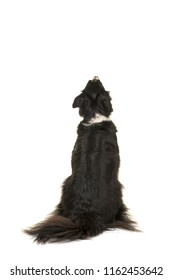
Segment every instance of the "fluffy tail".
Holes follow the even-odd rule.
[[[95,236],[101,233],[106,229],[104,224],[93,214],[84,214],[77,222],[73,222],[68,218],[61,216],[57,215],[53,215],[44,221],[37,224],[31,228],[29,229],[25,229],[24,232],[35,237],[35,241],[39,243],[54,242],[69,241],[73,241],[79,239],[86,239],[90,237]]]
[[[31,228],[24,230],[24,232],[35,237],[35,241],[39,242],[37,243],[56,242],[73,241],[79,239],[86,239],[98,235],[104,231],[109,230],[115,228],[119,228],[134,231],[138,231],[135,226],[136,223],[129,218],[124,211],[120,216],[115,218],[117,219],[111,223],[106,225],[101,221],[100,217],[92,213],[88,214],[84,214],[74,222],[73,222],[68,218],[58,215],[53,215],[44,221],[37,224]]]

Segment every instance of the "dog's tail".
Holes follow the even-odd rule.
[[[87,238],[95,236],[101,233],[106,229],[104,224],[100,221],[98,216],[92,213],[88,213],[81,216],[77,221],[73,222],[68,218],[58,215],[53,215],[48,218],[44,221],[37,224],[31,228],[27,229],[24,230],[24,232],[35,237],[35,241],[39,243],[69,241],[73,241],[79,239],[87,239]]]
[[[135,222],[129,218],[126,208],[123,208],[116,216],[115,220],[109,224],[104,224],[100,216],[94,213],[85,213],[76,218],[74,221],[68,218],[59,215],[53,214],[44,221],[37,224],[29,229],[25,229],[24,232],[35,237],[35,241],[39,243],[73,241],[79,239],[87,239],[94,236],[98,235],[104,231],[113,229],[118,228],[133,231],[140,231],[136,227],[136,222]]]

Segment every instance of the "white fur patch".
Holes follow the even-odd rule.
[[[90,119],[87,123],[84,123],[82,124],[86,126],[91,125],[97,123],[99,123],[105,121],[110,121],[110,118],[100,114],[96,114],[94,118]]]

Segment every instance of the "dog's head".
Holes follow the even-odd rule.
[[[105,90],[103,86],[98,77],[94,76],[93,80],[89,80],[86,86],[80,95],[75,98],[73,104],[73,108],[75,108],[79,107],[79,114],[87,121],[94,117],[98,113],[107,117],[110,115],[113,110],[112,107],[111,102],[111,98],[108,91]]]

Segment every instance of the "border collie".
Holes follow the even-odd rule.
[[[108,91],[105,90],[99,78],[96,75],[93,80],[89,80],[83,91],[74,99],[73,108],[79,108],[79,113],[83,120],[79,123],[77,131],[77,139],[72,152],[72,158],[71,162],[72,168],[72,173],[64,182],[62,188],[62,194],[60,202],[54,211],[48,218],[32,227],[28,229],[24,230],[24,232],[33,236],[38,243],[66,241],[71,241],[79,239],[86,239],[97,235],[108,229],[120,228],[133,231],[137,231],[136,224],[128,215],[127,208],[123,201],[122,190],[122,186],[118,179],[118,174],[120,163],[119,149],[116,134],[117,130],[114,124],[110,119],[110,115],[113,110],[111,103],[111,98]]]

